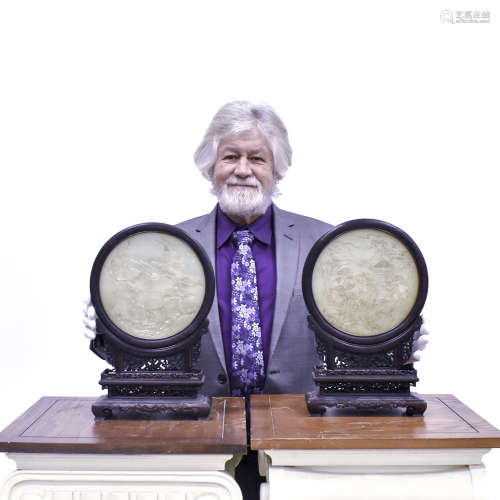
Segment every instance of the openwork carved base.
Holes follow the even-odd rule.
[[[320,388],[320,393],[323,395],[342,393],[353,393],[357,394],[376,393],[410,393],[410,385],[415,385],[418,380],[417,371],[409,366],[402,369],[389,369],[385,368],[359,369],[355,368],[339,369],[330,370],[323,367],[318,367],[314,370],[313,377],[314,381]]]
[[[204,383],[204,375],[199,371],[173,371],[154,372],[148,371],[118,372],[114,370],[106,369],[101,375],[100,385],[108,390],[108,396],[104,396],[97,400],[92,407],[92,412],[97,418],[112,419],[196,419],[208,417],[210,409],[210,398],[197,393]]]
[[[327,414],[331,410],[346,408],[358,410],[393,410],[399,408],[406,408],[406,415],[422,415],[427,407],[427,402],[410,391],[410,386],[415,386],[419,379],[413,365],[409,363],[412,351],[414,332],[421,328],[422,318],[418,317],[392,344],[382,342],[380,346],[360,343],[356,344],[341,340],[323,330],[317,320],[311,314],[308,318],[310,328],[315,332],[318,354],[322,362],[314,368],[313,377],[317,389],[305,395],[308,408],[311,414]]]
[[[316,390],[306,394],[306,400],[308,408],[311,414],[318,414],[328,416],[331,410],[338,409],[375,410],[390,410],[400,408],[406,408],[406,415],[411,416],[422,416],[427,407],[427,402],[415,393],[387,394],[389,393],[369,393],[361,394],[349,393],[321,394],[319,389]]]
[[[140,371],[129,372],[125,371],[120,372],[115,370],[106,369],[101,375],[100,384],[104,389],[108,389],[108,393],[109,397],[120,397],[124,398],[131,397],[160,398],[181,396],[189,398],[195,398],[205,379],[202,371],[184,371],[176,370],[160,372]]]
[[[198,419],[207,417],[210,410],[210,398],[202,394],[192,398],[180,397],[153,398],[147,399],[142,397],[128,398],[101,396],[92,406],[92,411],[96,418],[109,419],[152,419],[156,420],[169,419]]]

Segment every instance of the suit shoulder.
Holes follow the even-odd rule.
[[[193,231],[197,229],[204,228],[208,224],[212,217],[215,217],[215,209],[210,212],[206,214],[190,219],[177,223],[176,226],[188,232]]]
[[[176,226],[182,228],[180,229],[188,230],[192,228],[199,227],[202,222],[204,218],[206,218],[208,214],[207,214],[200,216],[177,223]]]
[[[299,229],[302,234],[309,234],[314,237],[318,237],[318,238],[335,227],[334,225],[325,222],[314,218],[279,209],[281,212],[282,216],[284,216],[290,221]]]

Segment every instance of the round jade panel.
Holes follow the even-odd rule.
[[[328,243],[321,252],[315,263],[312,276],[312,290],[315,303],[323,317],[335,328],[349,334],[357,336],[372,336],[386,332],[399,325],[409,314],[416,301],[419,287],[419,279],[416,264],[407,247],[396,238],[388,233],[377,229],[357,229],[343,233]]]
[[[180,332],[192,322],[201,308],[205,292],[205,277],[201,261],[191,247],[180,238],[168,234],[156,232],[143,232],[132,235],[116,245],[106,258],[100,274],[99,287],[102,304],[110,320],[123,331],[136,338],[153,340],[164,339]]]

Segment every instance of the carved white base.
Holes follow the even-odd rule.
[[[261,473],[267,476],[267,482],[261,485],[261,500],[332,500],[489,500],[486,478],[486,471],[481,459],[488,449],[465,449],[403,450],[268,450],[259,453],[259,465]]]
[[[232,455],[145,455],[43,454],[8,454],[16,462],[18,469],[9,476],[0,490],[0,500],[242,500],[241,492],[232,475],[224,471],[225,463],[231,459]]]

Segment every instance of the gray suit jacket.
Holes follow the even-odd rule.
[[[319,237],[332,228],[330,224],[282,210],[273,205],[274,217],[274,230],[277,272],[276,298],[265,387],[265,393],[303,393],[313,389],[312,370],[318,359],[315,348],[314,336],[307,324],[308,312],[303,299],[301,283],[303,266],[309,250]],[[202,392],[214,396],[229,395],[229,382],[227,376],[217,299],[215,299],[209,314],[209,334],[202,337],[201,351],[199,364],[205,374],[205,382]],[[189,236],[198,241],[207,253],[215,270],[216,228],[216,207],[211,213],[178,224]]]

